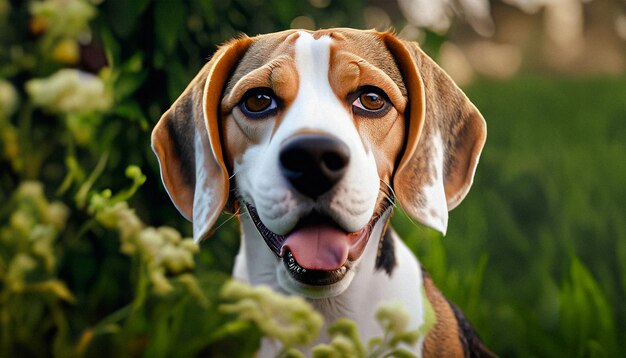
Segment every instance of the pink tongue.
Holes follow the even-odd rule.
[[[351,242],[347,233],[328,225],[316,225],[314,226],[304,227],[295,231],[288,236],[281,250],[283,255],[287,250],[291,251],[295,259],[300,266],[306,269],[331,271],[340,268],[347,260]]]

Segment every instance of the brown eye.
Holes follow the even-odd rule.
[[[385,105],[385,101],[382,96],[376,93],[372,92],[367,92],[369,93],[364,93],[359,96],[358,100],[364,109],[374,111],[381,109]]]
[[[353,97],[352,107],[353,111],[356,115],[374,118],[379,118],[385,116],[392,106],[388,98],[382,90],[376,87],[370,86],[366,86],[356,93],[356,98]]]
[[[246,109],[251,112],[260,112],[268,108],[272,104],[272,99],[269,95],[265,94],[256,94],[252,95],[246,99],[245,104]]]
[[[253,118],[263,118],[274,114],[277,107],[277,102],[273,93],[269,88],[258,88],[249,91],[244,96],[242,101],[239,106],[242,112],[247,116]]]

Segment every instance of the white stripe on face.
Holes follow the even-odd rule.
[[[308,33],[301,32],[299,37],[295,45],[295,60],[299,78],[298,100],[302,98],[305,100],[312,95],[316,96],[318,100],[329,100],[332,102],[337,102],[332,89],[328,80],[328,75],[330,67],[330,46],[332,42],[331,38],[327,36],[323,36],[316,40]]]
[[[346,131],[358,136],[351,119],[351,114],[346,111],[344,106],[336,96],[329,82],[330,58],[330,47],[333,40],[327,36],[323,36],[316,40],[309,33],[300,32],[295,44],[295,63],[299,78],[297,95],[292,105],[288,110],[281,126],[277,132],[290,133],[284,137],[301,130],[315,130],[336,135],[340,138],[337,128],[338,124]]]

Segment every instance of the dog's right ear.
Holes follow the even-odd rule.
[[[167,112],[163,114],[152,133],[152,149],[158,158],[162,181],[174,205],[185,218],[193,222],[193,236],[196,241],[203,239],[215,222],[226,204],[229,193],[229,176],[223,159],[218,120],[221,96],[231,71],[245,53],[252,42],[251,38],[240,38],[221,47],[201,70]]]
[[[446,73],[413,42],[401,41],[391,34],[383,33],[383,41],[396,60],[406,85],[409,99],[407,138],[404,152],[393,180],[396,196],[407,213],[416,220],[445,234],[448,220],[448,211],[453,209],[464,199],[472,184],[474,175],[486,137],[486,124],[481,114]]]

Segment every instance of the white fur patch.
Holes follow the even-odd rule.
[[[433,156],[430,162],[434,167],[433,173],[433,181],[428,185],[423,186],[420,192],[421,197],[425,199],[426,205],[422,210],[422,217],[425,225],[429,226],[445,235],[447,230],[448,218],[448,209],[443,176],[444,152],[443,142],[439,133],[432,134],[432,142]]]
[[[202,237],[200,237],[210,229],[209,224],[210,218],[215,216],[214,208],[217,207],[216,202],[219,198],[216,195],[214,188],[215,177],[211,177],[209,172],[210,164],[206,156],[211,154],[205,152],[205,148],[210,148],[207,137],[196,133],[194,136],[196,177],[193,204],[193,229],[194,239],[197,243]]]

